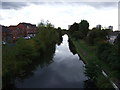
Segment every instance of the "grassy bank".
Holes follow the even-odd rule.
[[[103,73],[99,74],[98,75],[96,80],[96,84],[98,88],[112,88],[112,86],[108,79],[113,80],[115,79],[113,78],[115,73],[113,72],[116,72],[112,70],[108,65],[101,61],[100,61],[96,55],[96,46],[91,46],[87,44],[82,40],[77,40],[71,37],[71,39],[76,48],[76,50],[77,52],[85,63],[88,64],[92,62],[93,62],[100,67],[100,69],[105,71],[108,75],[109,75],[107,80],[105,77],[101,74]]]

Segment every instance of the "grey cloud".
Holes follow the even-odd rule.
[[[39,5],[40,4],[44,4],[57,5],[66,5],[67,7],[67,4],[75,6],[75,5],[79,6],[77,5],[86,5],[91,6],[95,8],[99,8],[112,7],[118,7],[118,2],[35,2],[33,3]]]
[[[27,1],[25,2],[2,2],[0,3],[1,7],[0,8],[3,9],[19,9],[23,7],[27,6],[32,3],[32,4],[39,5],[43,4],[42,5],[47,3],[45,2],[31,2]]]
[[[65,1],[67,2],[32,2],[35,4],[39,4],[37,5],[42,4],[47,4],[45,3],[50,4],[56,5],[54,4],[59,5],[62,4],[60,5],[64,4],[65,6],[65,4],[78,5],[88,5],[96,8],[109,7],[117,7],[118,6],[118,2],[69,2]]]
[[[83,5],[87,5],[95,8],[99,8],[112,7],[118,7],[118,3],[116,2],[70,2],[66,3],[66,2],[63,4],[67,3],[65,4],[70,4],[74,6],[77,5],[78,7],[78,5],[82,6]]]
[[[100,8],[111,7],[117,7],[118,5],[118,3],[116,2],[86,2],[85,4],[89,5],[96,8]]]
[[[99,8],[110,7],[118,7],[118,3],[116,2],[3,2],[1,3],[2,7],[0,8],[5,9],[19,9],[28,5],[31,3],[33,4],[40,5],[48,4],[53,5],[61,5],[59,4],[64,5],[68,6],[65,4],[69,4],[74,6],[77,5],[86,5],[91,6],[95,8]]]
[[[22,7],[27,6],[27,3],[23,2],[1,2],[1,6],[2,4],[1,8],[4,9],[18,9]]]

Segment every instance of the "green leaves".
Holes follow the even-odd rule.
[[[97,77],[99,74],[101,72],[99,67],[93,62],[89,62],[89,63],[85,65],[85,72],[86,76],[90,77],[90,79],[95,80],[97,79]]]
[[[77,39],[82,39],[86,37],[89,30],[89,23],[85,20],[80,20],[82,21],[78,24],[79,23],[73,23],[75,24],[71,25],[69,31],[71,35]]]
[[[79,24],[79,31],[83,33],[81,34],[85,35],[83,36],[86,37],[89,30],[89,24],[87,20],[81,20],[81,22]]]
[[[16,49],[17,53],[15,54],[19,57],[28,58],[34,57],[33,56],[36,52],[35,48],[34,43],[31,43],[34,41],[30,40],[26,40],[22,38],[20,38],[16,43]]]

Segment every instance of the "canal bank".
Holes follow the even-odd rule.
[[[97,66],[99,66],[100,70],[101,74],[100,73],[97,77],[96,84],[98,88],[116,88],[114,89],[118,90],[118,88],[114,82],[113,84],[113,80],[111,83],[111,79],[110,75],[107,75],[107,79],[106,77],[101,71],[106,70],[104,71],[108,71],[111,72],[109,71],[113,72],[112,71],[107,65],[102,62],[98,60],[97,56],[95,55],[96,49],[96,47],[94,46],[89,46],[82,40],[75,40],[74,38],[70,37],[72,41],[76,48],[77,52],[87,65],[88,64],[92,62],[93,63]]]

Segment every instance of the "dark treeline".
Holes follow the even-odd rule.
[[[103,62],[108,66],[110,66],[108,67],[114,71],[115,72],[111,72],[113,73],[113,77],[119,79],[120,79],[120,65],[119,67],[120,63],[120,34],[119,34],[114,42],[114,44],[111,44],[109,41],[110,38],[109,33],[114,31],[110,30],[112,29],[103,29],[93,28],[91,31],[89,28],[89,24],[87,20],[81,20],[81,22],[79,23],[75,23],[69,28],[69,32],[70,36],[76,40],[77,42],[77,40],[81,40],[85,42],[88,46],[93,46],[95,47],[95,51],[94,51],[99,60]],[[104,78],[102,77],[98,77],[101,72],[101,68],[94,63],[94,61],[90,61],[92,62],[87,63],[85,67],[86,67],[86,71],[85,74],[90,77],[90,79],[95,81],[99,78]]]
[[[120,34],[119,34],[114,42],[114,44],[111,44],[109,41],[109,33],[112,31],[107,29],[106,30],[102,29],[104,30],[92,29],[88,34],[88,36],[86,38],[86,42],[90,45],[95,45],[96,47],[96,55],[99,59],[100,60],[102,61],[116,72],[113,72],[117,74],[115,75],[114,73],[115,77],[116,77],[120,79],[120,72],[119,74],[120,66],[119,68],[120,60],[120,37],[119,39],[120,35]]]
[[[62,41],[62,37],[61,30],[60,28],[56,29],[51,23],[44,24],[42,21],[37,27],[37,31],[38,31],[35,37],[31,39],[26,40],[23,38],[19,38],[14,45],[3,45],[2,56],[2,82],[3,88],[9,88],[14,87],[14,79],[17,77],[23,78],[23,79],[27,76],[33,75],[32,71],[35,70],[38,65],[40,65],[42,68],[44,65],[48,65],[53,62],[52,59],[54,55],[55,51],[56,44],[60,45]]]
[[[81,20],[81,22],[79,23],[75,23],[72,25],[71,26],[69,29],[69,31],[70,35],[74,37],[76,39],[84,39],[86,37],[89,30],[89,23],[85,20]]]

